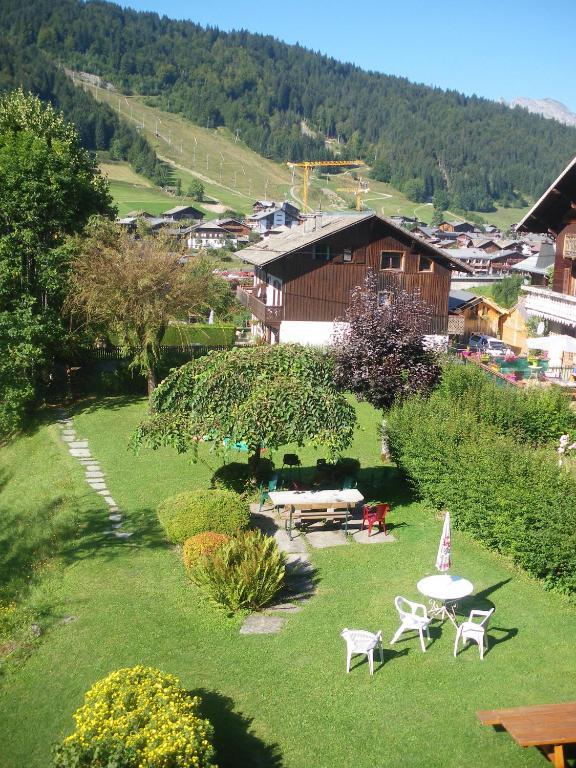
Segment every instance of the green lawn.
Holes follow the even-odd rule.
[[[162,344],[175,346],[190,344],[199,344],[212,346],[229,345],[233,345],[235,338],[235,326],[231,324],[220,325],[214,324],[192,324],[181,323],[170,325],[167,329],[162,340]]]
[[[239,636],[240,619],[229,619],[205,605],[187,582],[175,551],[165,543],[156,522],[154,508],[166,496],[184,488],[205,487],[221,460],[204,445],[197,465],[167,449],[134,456],[125,448],[130,434],[146,411],[143,400],[112,399],[80,406],[74,423],[78,434],[89,439],[92,451],[107,474],[109,488],[126,515],[126,527],[136,532],[129,544],[119,544],[96,532],[106,529],[104,505],[85,490],[80,466],[70,459],[53,426],[44,426],[0,452],[4,484],[0,499],[5,514],[0,533],[0,559],[15,545],[22,530],[39,531],[46,523],[41,511],[50,504],[82,518],[91,528],[76,531],[75,545],[64,551],[60,567],[42,572],[52,625],[25,663],[9,665],[0,683],[0,765],[4,768],[45,768],[50,744],[72,729],[71,715],[91,683],[119,666],[146,663],[178,675],[187,687],[204,695],[204,711],[216,724],[219,767],[308,768],[436,766],[459,768],[463,765],[525,767],[549,764],[536,749],[522,750],[506,735],[477,724],[476,709],[574,699],[576,612],[563,598],[548,592],[463,535],[453,535],[453,570],[473,580],[476,596],[466,607],[495,604],[491,649],[481,663],[475,646],[453,659],[454,630],[450,624],[432,629],[433,641],[425,655],[414,638],[385,648],[385,663],[371,679],[364,663],[345,674],[345,646],[338,633],[344,626],[383,630],[387,641],[398,626],[392,600],[397,593],[417,599],[416,580],[433,572],[441,522],[412,498],[392,467],[380,466],[376,413],[366,405],[359,406],[360,426],[349,454],[361,459],[360,489],[379,484],[376,494],[391,500],[394,544],[341,547],[311,552],[318,579],[317,594],[299,614],[291,615],[279,636]],[[299,449],[305,467],[312,467],[318,454]],[[57,622],[62,615],[76,618],[67,624]]]

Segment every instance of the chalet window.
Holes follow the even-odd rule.
[[[381,251],[381,257],[380,270],[401,270],[402,266],[402,252],[386,251]]]
[[[330,260],[330,246],[326,244],[318,244],[313,246],[313,260],[328,261]]]
[[[430,272],[433,268],[433,264],[432,260],[423,256],[419,256],[419,272]]]
[[[343,261],[346,262],[352,262],[353,258],[353,254],[352,249],[346,248],[343,251]]]

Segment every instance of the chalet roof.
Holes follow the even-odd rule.
[[[448,306],[449,312],[453,312],[477,298],[476,294],[468,291],[458,289],[454,289],[449,292]]]
[[[180,213],[184,213],[188,211],[193,211],[197,213],[202,213],[198,209],[193,206],[187,205],[180,205],[163,212],[162,216],[171,216]]]
[[[275,207],[275,202],[270,200],[257,200],[253,205],[253,207],[257,205],[260,205],[266,207]]]
[[[396,233],[417,243],[421,248],[433,258],[448,267],[459,271],[472,272],[469,267],[456,259],[447,251],[440,249],[416,236],[389,219],[378,215],[370,211],[362,213],[323,215],[307,221],[312,223],[291,228],[283,234],[274,236],[243,250],[241,256],[243,260],[256,266],[265,266],[294,252],[361,223],[372,219],[384,223]]]
[[[576,202],[576,156],[516,226],[516,231],[524,231],[538,233],[545,233],[551,230],[557,234],[562,228],[564,216],[570,211],[572,202]]]
[[[228,230],[213,221],[208,221],[210,222],[201,223],[191,228],[195,231],[204,230],[224,232],[228,233]]]
[[[280,208],[274,207],[275,208],[268,209],[252,215],[248,217],[249,220],[256,221],[266,218],[281,210]]]
[[[545,254],[539,253],[532,255],[512,266],[511,269],[520,272],[527,272],[535,274],[545,275],[547,271],[554,263],[555,258],[554,253]]]
[[[472,247],[466,248],[457,248],[446,250],[445,252],[463,262],[474,260],[481,260],[488,261],[492,258],[493,254],[490,254],[483,250]]]
[[[438,236],[439,232],[442,232],[435,227],[425,226],[418,226],[412,231],[416,234],[419,232],[423,233],[426,236],[431,238]],[[396,218],[392,217],[392,222],[396,223],[395,219]],[[405,218],[403,217],[395,217],[398,218]]]
[[[502,250],[509,249],[513,245],[521,245],[522,241],[518,239],[498,239],[500,240],[494,241],[497,246]]]

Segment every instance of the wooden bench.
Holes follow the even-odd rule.
[[[576,702],[563,703],[495,710],[478,711],[477,715],[482,725],[502,726],[521,747],[537,747],[541,749],[556,768],[565,768],[564,750],[562,745],[576,743]]]

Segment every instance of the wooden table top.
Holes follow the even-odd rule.
[[[484,711],[478,711],[477,715],[482,725],[502,725],[517,743],[523,747],[534,746],[576,743],[576,702],[566,702],[553,704]]]

